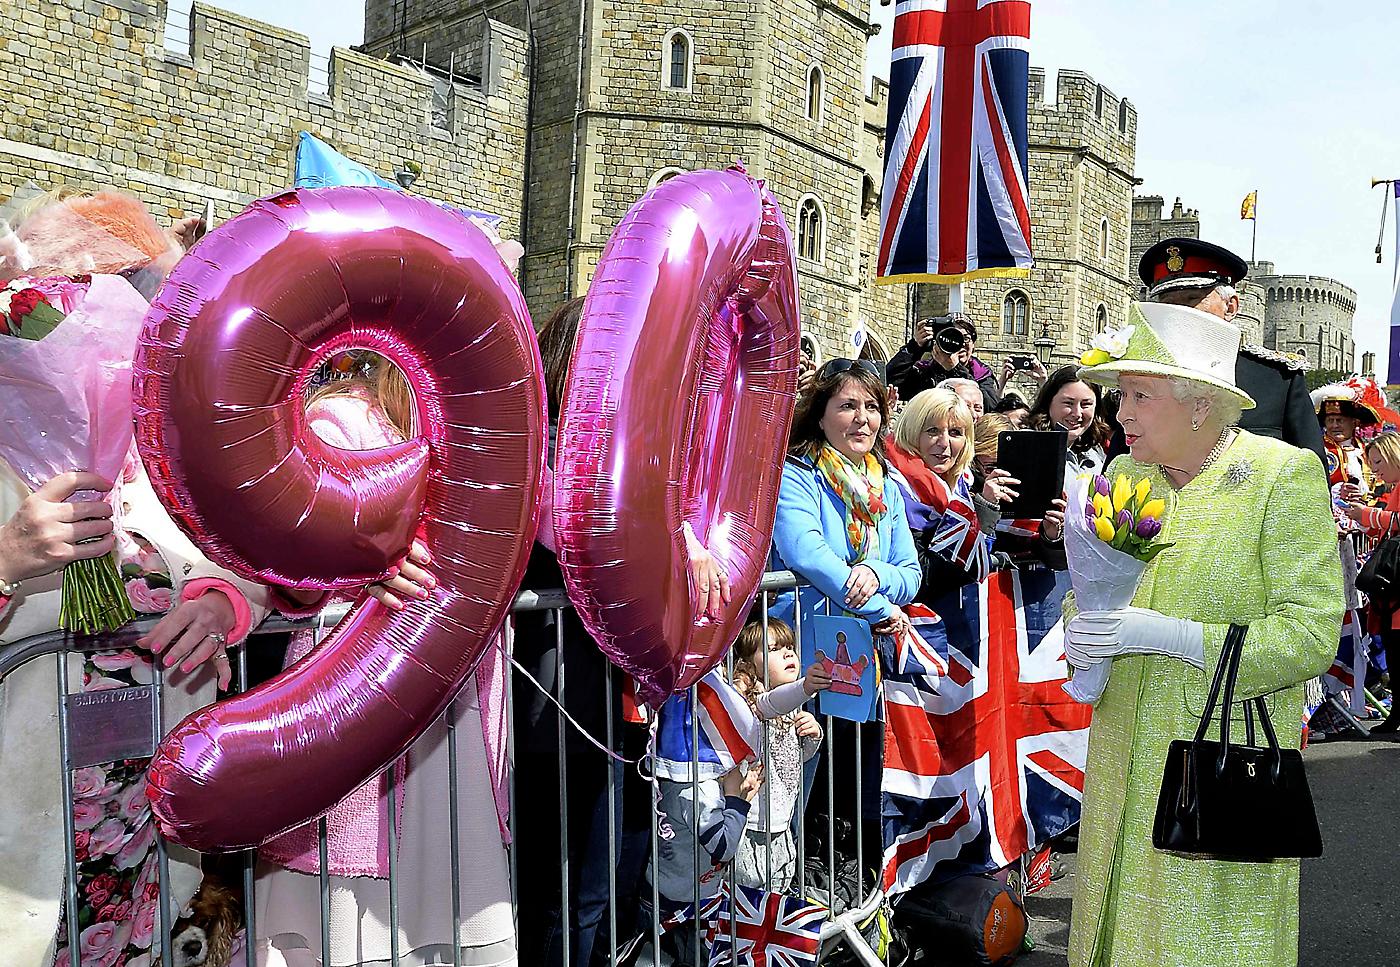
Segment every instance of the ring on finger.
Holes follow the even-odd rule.
[[[227,647],[227,635],[220,632],[212,632],[205,636],[215,642],[221,649]]]

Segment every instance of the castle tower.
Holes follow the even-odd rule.
[[[366,52],[383,56],[399,52],[437,65],[480,74],[490,70],[469,42],[483,13],[533,34],[535,63],[530,111],[531,144],[525,221],[525,291],[537,321],[568,296],[583,294],[611,230],[647,188],[680,171],[725,167],[739,161],[767,182],[787,216],[798,246],[804,329],[824,344],[824,355],[847,355],[854,322],[861,317],[863,201],[868,203],[866,101],[863,71],[865,47],[872,30],[859,0],[793,0],[740,4],[718,0],[535,0],[530,25],[524,0],[366,0]],[[888,304],[902,333],[903,304],[898,293],[871,302]]]
[[[1355,347],[1353,332],[1356,297],[1354,290],[1336,280],[1318,276],[1277,274],[1272,262],[1256,262],[1250,266],[1250,277],[1264,289],[1264,330],[1266,345],[1281,352],[1296,353],[1307,357],[1310,368],[1352,373],[1355,365]]]

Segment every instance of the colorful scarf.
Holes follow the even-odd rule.
[[[877,524],[887,511],[884,496],[884,469],[873,453],[866,453],[863,467],[857,466],[828,443],[812,443],[808,449],[808,455],[834,493],[841,499],[845,507],[845,530],[854,555],[849,563],[853,565],[878,556],[880,552]]]

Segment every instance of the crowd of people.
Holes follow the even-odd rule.
[[[797,833],[836,828],[838,816],[817,824],[809,793],[826,769],[848,790],[859,760],[866,797],[843,817],[863,829],[867,863],[879,855],[880,730],[841,728],[829,747],[809,702],[832,683],[821,664],[801,667],[802,637],[826,608],[866,621],[880,643],[913,632],[907,606],[918,602],[939,613],[963,589],[1007,568],[1056,571],[1066,592],[1065,518],[1084,510],[1056,499],[1039,520],[1006,522],[1022,482],[999,467],[1001,434],[1021,428],[1063,431],[1068,451],[1064,480],[1104,472],[1144,481],[1167,506],[1161,552],[1129,608],[1094,613],[1065,602],[1066,659],[1077,670],[1111,664],[1107,688],[1093,710],[1070,958],[1075,967],[1192,963],[1293,965],[1297,949],[1298,862],[1244,865],[1169,854],[1152,848],[1150,829],[1168,743],[1192,736],[1229,626],[1248,624],[1237,697],[1269,696],[1277,724],[1301,720],[1304,684],[1333,661],[1345,602],[1338,521],[1380,536],[1397,529],[1400,436],[1390,431],[1358,445],[1357,428],[1381,420],[1369,402],[1338,391],[1310,408],[1311,436],[1292,423],[1250,423],[1296,412],[1296,385],[1286,368],[1244,376],[1234,290],[1245,264],[1214,245],[1176,238],[1149,249],[1139,269],[1156,310],[1099,362],[1047,370],[1032,356],[1009,358],[998,373],[975,357],[976,329],[960,315],[924,320],[887,366],[858,359],[804,360],[773,535],[772,569],[793,571],[803,581],[744,629],[733,648],[731,682],[766,729],[767,762],[659,784],[659,804],[638,772],[588,740],[613,735],[613,752],[630,762],[647,751],[648,731],[630,711],[625,675],[608,664],[571,611],[517,615],[514,656],[543,688],[516,684],[513,721],[497,713],[508,666],[488,658],[456,701],[458,840],[466,862],[455,872],[449,862],[447,722],[433,723],[392,771],[355,792],[327,816],[331,964],[387,963],[392,945],[416,963],[513,964],[597,963],[619,944],[654,962],[688,963],[685,939],[648,952],[651,923],[718,889],[723,875],[776,892],[800,892]],[[116,551],[130,600],[140,614],[165,616],[132,648],[62,658],[83,691],[151,682],[153,662],[166,667],[166,719],[212,701],[229,685],[229,654],[267,614],[315,615],[326,599],[250,583],[208,561],[174,526],[133,458],[117,482],[65,473],[32,492],[0,465],[0,644],[56,628],[63,565]],[[66,895],[53,661],[26,664],[0,688],[0,944],[10,964],[66,967],[79,943],[86,963],[142,967],[155,962],[156,855],[140,760],[83,768],[74,775],[77,890]],[[262,847],[256,889],[257,961],[270,967],[321,965],[322,859],[314,823]],[[412,402],[396,370],[366,355],[308,400],[309,425],[331,446],[371,450],[414,435]],[[81,267],[130,279],[177,258],[195,227],[165,233],[129,198],[102,202],[124,216],[103,223],[139,253]],[[562,305],[538,332],[554,431],[583,301]],[[434,587],[432,549],[416,544],[391,578],[365,590],[390,609]],[[172,848],[172,900],[183,908],[201,881],[201,857]],[[564,585],[547,531],[532,552],[525,588]],[[397,816],[398,936],[390,936],[387,842]],[[702,553],[691,563],[702,593],[724,578],[722,564]],[[316,645],[318,632],[301,631],[274,665],[294,663]],[[92,205],[83,195],[42,198],[26,215],[37,219],[54,206]],[[504,749],[513,731],[515,823],[511,825]],[[1394,614],[1372,615],[1388,649],[1400,638]],[[77,896],[81,937],[67,934],[66,896]],[[1327,426],[1326,465],[1311,453],[1319,417]],[[1030,401],[1006,388],[1022,372],[1038,386]],[[669,835],[652,842],[654,808]],[[1280,728],[1280,742],[1297,748],[1300,733]],[[522,882],[511,898],[510,850]],[[558,696],[573,722],[563,725],[550,696]],[[451,936],[453,902],[463,919]]]

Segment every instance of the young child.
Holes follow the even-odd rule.
[[[734,685],[766,723],[769,779],[766,793],[760,788],[748,813],[746,827],[735,865],[737,883],[781,894],[791,889],[796,871],[796,849],[792,828],[793,811],[801,797],[802,764],[818,753],[823,732],[814,715],[800,708],[812,697],[832,686],[832,677],[821,664],[815,663],[799,678],[800,664],[793,630],[785,622],[769,619],[766,653],[762,621],[750,621],[742,630],[734,646]]]
[[[702,901],[718,893],[725,880],[725,868],[733,859],[744,835],[745,823],[762,780],[762,766],[758,763],[739,763],[719,778],[703,778],[694,783],[678,779],[658,779],[662,820],[658,831],[655,876],[660,907],[659,918],[663,924],[697,900]],[[663,940],[663,956],[655,957],[647,946],[635,962],[641,967],[667,962],[674,967],[694,966],[695,922],[692,918],[669,929]],[[650,924],[652,917],[650,888],[643,891],[639,923]],[[700,868],[696,868],[697,838]],[[653,870],[649,868],[647,879],[652,880]]]

